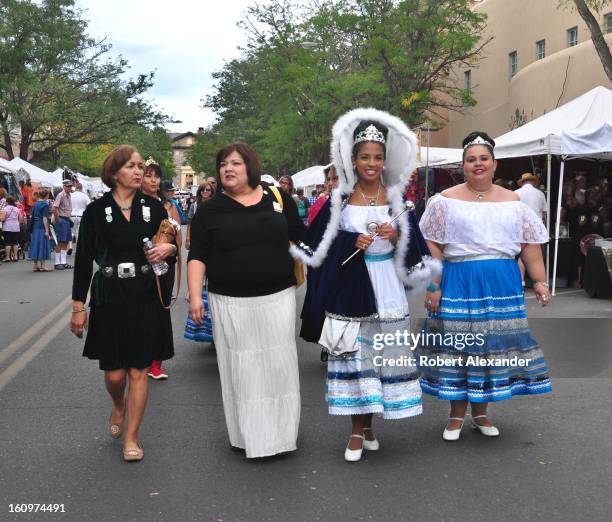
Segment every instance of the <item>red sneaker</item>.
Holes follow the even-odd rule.
[[[148,376],[156,380],[167,379],[169,375],[162,369],[161,365],[161,361],[153,361],[150,369],[147,373]]]

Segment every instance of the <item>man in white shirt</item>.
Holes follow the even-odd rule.
[[[72,210],[71,211],[71,218],[74,224],[73,231],[73,241],[76,243],[78,239],[80,223],[84,210],[90,202],[90,198],[82,191],[82,183],[76,183],[76,190],[71,195]],[[72,250],[72,241],[69,247],[69,254]]]
[[[547,209],[546,198],[541,190],[537,188],[540,183],[540,179],[533,174],[528,172],[523,174],[517,183],[521,187],[514,192],[519,196],[520,201],[524,203],[529,207],[546,223]],[[525,267],[519,256],[518,262],[523,286],[525,285]]]
[[[518,184],[520,188],[515,191],[519,197],[521,201],[531,208],[536,214],[542,218],[545,223],[546,219],[546,198],[542,192],[537,188],[540,182],[539,178],[531,173],[524,173],[518,181]]]

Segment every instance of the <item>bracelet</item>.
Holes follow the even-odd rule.
[[[432,282],[432,283],[429,284],[426,289],[429,292],[435,292],[439,290],[440,290],[440,286],[437,284]]]
[[[86,308],[83,308],[79,310],[74,310],[73,309],[72,314],[82,313],[80,312],[85,312],[87,311]]]
[[[542,285],[543,286],[548,289],[549,288],[549,284],[546,282],[536,282],[535,281],[534,286],[538,284]]]

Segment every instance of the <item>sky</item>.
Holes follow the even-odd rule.
[[[170,132],[197,131],[198,127],[206,127],[214,121],[215,117],[211,110],[201,108],[201,99],[213,92],[214,81],[211,73],[222,69],[224,62],[240,56],[238,47],[246,45],[246,37],[236,24],[246,12],[247,5],[253,4],[254,0],[176,0],[172,1],[116,0],[77,0],[77,7],[83,10],[83,17],[89,21],[89,35],[98,39],[105,37],[112,46],[110,54],[114,56],[121,54],[131,67],[129,77],[155,70],[154,86],[149,92],[151,101],[163,112],[183,122],[167,126]]]

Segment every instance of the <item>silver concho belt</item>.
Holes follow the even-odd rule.
[[[138,274],[147,275],[153,271],[149,263],[138,267],[135,263],[129,262],[125,263],[120,263],[116,265],[110,265],[101,267],[100,270],[102,274],[105,278],[117,277],[121,279],[130,278],[135,278]]]

